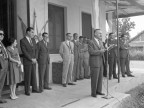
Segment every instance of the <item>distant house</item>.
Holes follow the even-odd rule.
[[[140,51],[144,50],[144,30],[139,33],[129,41],[129,43],[132,49],[135,50],[133,49],[138,50],[142,50]]]

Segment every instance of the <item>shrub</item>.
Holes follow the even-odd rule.
[[[144,51],[142,50],[130,50],[130,59],[133,60],[144,60]]]

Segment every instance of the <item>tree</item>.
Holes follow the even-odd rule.
[[[118,29],[119,27],[119,35],[124,34],[128,35],[129,39],[130,37],[129,32],[133,29],[135,28],[135,22],[131,21],[130,18],[120,18],[118,19],[119,25]],[[113,32],[116,32],[117,28],[116,20],[117,21],[115,18],[113,21]]]

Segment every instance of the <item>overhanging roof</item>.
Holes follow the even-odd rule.
[[[144,15],[144,0],[118,0],[119,12],[118,10],[119,16],[119,18],[128,17],[142,15]],[[114,12],[116,9],[116,0],[102,0],[105,2],[106,6],[106,12]]]

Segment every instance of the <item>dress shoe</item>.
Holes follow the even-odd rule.
[[[91,96],[96,98],[98,96],[96,95],[91,95]]]
[[[90,76],[84,78],[89,79],[90,79]]]
[[[52,88],[48,87],[43,88],[47,90],[52,90]]]
[[[118,79],[118,77],[116,76],[114,76],[113,79]]]
[[[83,80],[85,78],[79,78],[79,80]]]
[[[34,90],[32,90],[32,93],[40,93],[40,91]]]
[[[98,92],[96,93],[99,95],[106,95],[104,93]]]
[[[65,84],[61,84],[64,86],[62,87],[67,87],[67,85]]]
[[[3,103],[7,103],[7,101],[3,99],[0,99],[0,104]]]
[[[74,82],[77,82],[77,80],[74,80]]]
[[[13,100],[17,99],[19,97],[17,97],[10,95],[10,98]]]
[[[131,74],[127,74],[128,77],[133,77],[135,76]]]
[[[125,77],[125,75],[122,75],[122,77]]]
[[[77,85],[73,83],[72,83],[68,83],[68,85]]]
[[[30,93],[26,92],[25,91],[25,95],[30,96]]]

